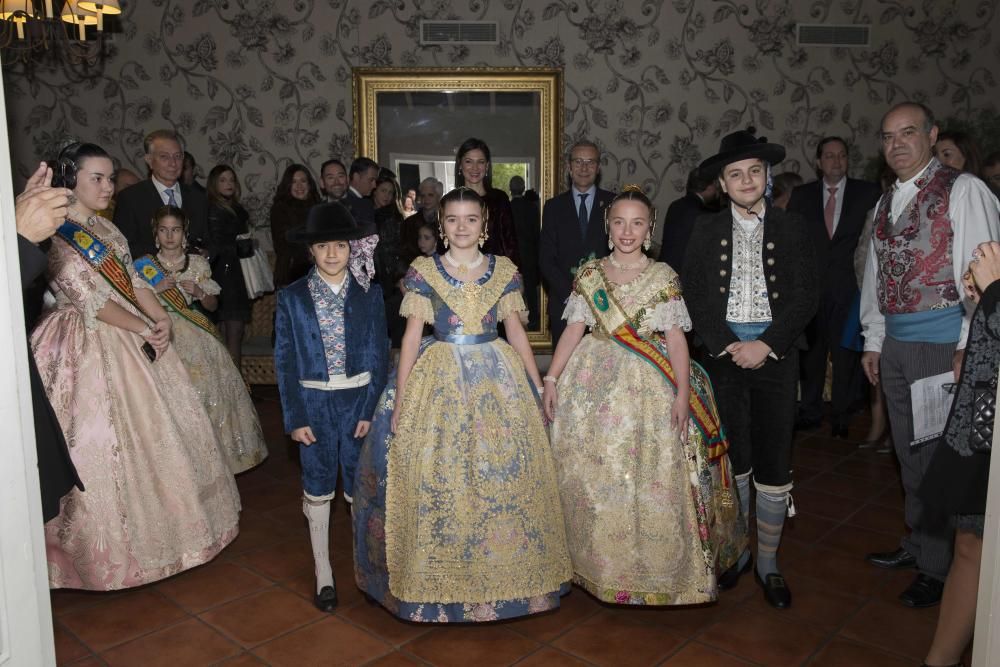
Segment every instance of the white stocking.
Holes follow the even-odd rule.
[[[317,595],[324,586],[335,586],[329,554],[329,523],[331,507],[330,500],[315,501],[303,498],[303,511],[308,520],[310,531],[310,538],[315,564]]]

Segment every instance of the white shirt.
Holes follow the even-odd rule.
[[[953,237],[952,242],[953,276],[959,294],[964,296],[965,292],[961,279],[971,259],[972,252],[980,243],[991,240],[1000,240],[1000,203],[983,181],[971,174],[963,173],[956,178],[950,193],[948,214],[952,224]],[[880,311],[877,295],[877,256],[874,241],[869,248],[862,285],[861,304],[861,321],[865,339],[865,351],[881,352],[885,334],[885,315]],[[918,174],[905,182],[896,181],[896,194],[893,198],[890,212],[891,220],[895,222],[918,191],[916,182],[926,170],[927,165]],[[965,305],[960,337],[956,349],[964,349],[974,305],[967,301]]]
[[[825,215],[825,209],[830,197],[829,189],[836,186],[837,189],[834,195],[836,201],[832,229],[835,234],[842,211],[847,179],[845,175],[837,184],[829,185],[824,178],[821,182],[823,191],[822,194],[823,210]]]
[[[317,271],[317,276],[332,290],[335,295],[339,295],[341,290],[344,286],[346,282],[347,278],[348,271],[345,271],[343,276],[339,284],[335,284],[328,281],[322,274]]]
[[[175,206],[182,207],[182,199],[179,181],[175,183],[171,188],[158,181],[155,176],[151,176],[151,180],[165,205],[169,203],[169,198],[165,191],[171,189],[173,190]]]
[[[356,190],[353,186],[349,186],[349,191],[359,198],[365,199],[364,198],[360,193],[360,192]]]

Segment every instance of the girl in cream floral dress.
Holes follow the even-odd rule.
[[[220,286],[211,278],[212,274],[208,261],[200,255],[186,252],[187,219],[182,209],[172,206],[163,206],[154,213],[153,231],[159,251],[155,256],[145,256],[136,260],[135,265],[139,275],[147,280],[158,294],[173,322],[173,342],[210,417],[232,472],[238,474],[258,465],[267,457],[268,452],[257,413],[240,372],[211,322],[193,307],[196,301],[209,311],[217,308]]]
[[[563,317],[569,322],[554,354],[545,383],[544,403],[552,424],[551,431],[575,582],[606,603],[666,605],[706,603],[717,598],[716,571],[728,568],[746,545],[726,454],[727,446],[708,379],[701,367],[690,362],[684,334],[691,326],[676,272],[666,264],[652,262],[641,250],[650,243],[655,216],[651,203],[637,186],[628,186],[608,207],[606,221],[613,252],[608,258],[586,262],[580,267]]]

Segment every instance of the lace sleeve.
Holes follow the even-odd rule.
[[[651,313],[647,317],[643,327],[653,331],[667,332],[671,327],[676,327],[686,332],[692,330],[692,323],[683,298],[677,297],[664,302],[657,303]]]
[[[191,255],[189,271],[190,276],[202,289],[206,295],[217,295],[221,293],[221,288],[219,284],[212,279],[211,267],[206,259],[200,255]]]
[[[111,297],[112,287],[80,257],[61,240],[55,240],[49,253],[49,266],[51,286],[58,302],[72,304],[81,314],[86,329],[91,331],[97,328],[97,314]]]
[[[501,322],[514,313],[527,312],[527,307],[519,290],[513,290],[502,295],[498,302],[497,309],[497,320]]]
[[[415,291],[407,291],[404,295],[401,303],[399,313],[402,318],[416,317],[427,324],[434,324],[434,315],[433,306],[430,298]]]
[[[569,297],[561,318],[569,324],[578,322],[582,322],[589,327],[597,326],[596,320],[585,298],[574,291]]]

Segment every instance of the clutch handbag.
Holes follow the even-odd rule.
[[[970,440],[970,448],[976,452],[990,452],[993,438],[993,430],[995,418],[997,378],[994,374],[990,381],[977,381],[973,387],[973,407]]]
[[[236,245],[237,257],[240,259],[246,259],[254,256],[255,248],[254,240],[250,234],[236,236]]]

